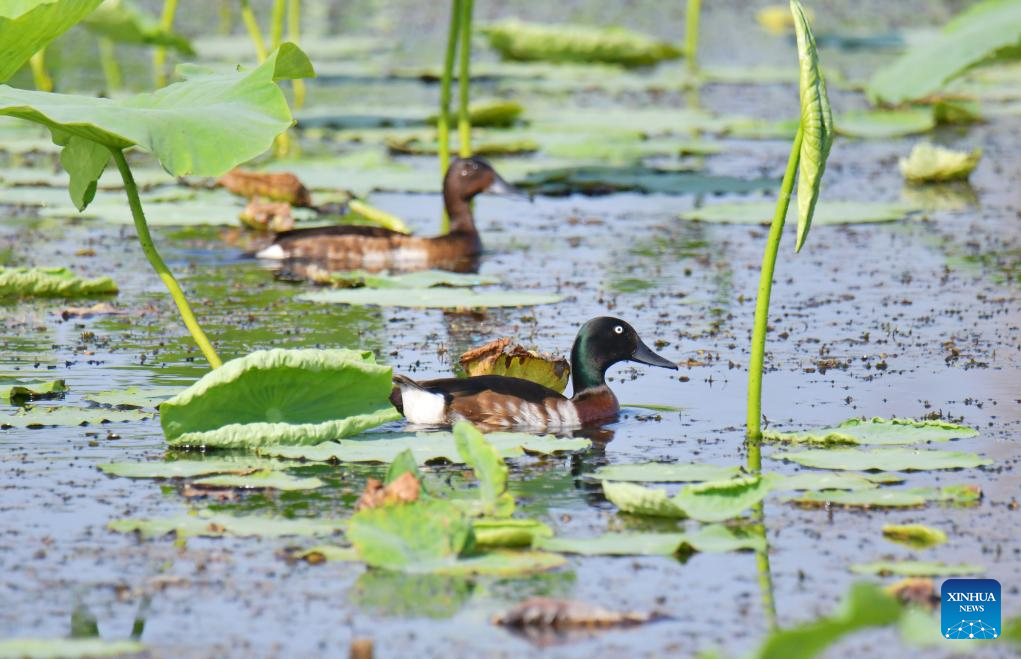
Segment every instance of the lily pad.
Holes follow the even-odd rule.
[[[515,124],[524,111],[524,107],[516,101],[498,100],[491,100],[471,103],[469,107],[469,120],[472,128],[506,128]],[[437,123],[436,115],[428,117],[427,122],[433,124]]]
[[[913,212],[912,208],[903,204],[876,202],[853,202],[829,201],[820,204],[815,208],[813,216],[813,226],[828,225],[863,224],[899,221],[904,219]],[[694,209],[681,214],[679,219],[691,221],[727,224],[752,224],[769,225],[775,210],[775,202],[769,201],[760,202],[738,202],[713,204]]]
[[[910,108],[906,109],[890,110],[882,109],[851,112],[840,115],[837,119],[835,129],[837,133],[845,136],[870,139],[887,139],[929,132],[935,128],[936,120],[932,110],[927,108]]]
[[[855,418],[849,419],[834,427],[795,432],[782,432],[774,430],[763,431],[763,437],[770,440],[798,443],[827,444],[861,444],[880,445],[913,444],[925,442],[939,442],[977,436],[978,432],[970,427],[938,420],[886,419],[875,417],[870,420],[864,420]]]
[[[160,462],[118,463],[103,464],[98,467],[102,472],[114,476],[134,478],[155,478],[159,479],[186,478],[216,474],[244,474],[281,466],[281,462],[254,458],[246,458],[238,460],[181,460]]]
[[[61,297],[66,298],[89,297],[117,294],[118,288],[111,278],[105,276],[93,279],[83,279],[76,276],[69,270],[63,267],[47,268],[16,268],[0,267],[0,298],[9,297]]]
[[[793,475],[777,475],[774,487],[775,490],[815,491],[824,490],[863,490],[875,488],[880,484],[867,475],[851,473],[835,472],[816,472],[804,471]]]
[[[948,537],[943,531],[920,524],[909,524],[901,525],[887,524],[882,527],[882,533],[884,537],[891,541],[906,545],[915,549],[924,549],[933,547],[947,542]]]
[[[250,489],[273,489],[283,491],[302,491],[316,489],[324,485],[323,481],[314,477],[307,478],[297,477],[275,470],[266,469],[247,474],[223,474],[200,479],[193,481],[193,485],[201,487]]]
[[[823,469],[866,471],[872,470],[887,471],[910,471],[969,468],[992,464],[993,461],[970,452],[889,448],[866,450],[852,448],[837,448],[833,449],[815,449],[792,453],[777,453],[770,456],[776,459],[788,460],[805,466]]]
[[[432,288],[428,289],[347,289],[314,291],[297,296],[298,300],[321,303],[419,308],[468,309],[504,307],[522,307],[558,303],[564,299],[562,295],[504,291],[478,292],[471,290],[465,290],[445,288]]]
[[[741,472],[740,467],[705,464],[684,464],[648,462],[632,464],[610,465],[600,467],[587,477],[597,480],[639,482],[687,482],[720,481],[738,476]]]
[[[0,659],[86,659],[98,657],[112,657],[128,655],[138,655],[146,651],[146,646],[139,642],[126,640],[116,641],[94,638],[41,639],[33,638],[8,638],[0,641]]]
[[[558,537],[538,540],[537,548],[563,553],[587,555],[670,555],[692,552],[723,552],[765,548],[765,540],[760,536],[738,532],[723,525],[714,524],[704,526],[693,532],[675,533],[612,533],[586,538],[566,538]]]
[[[0,401],[13,402],[21,402],[29,400],[38,400],[58,397],[69,390],[63,379],[48,381],[22,382],[6,382],[0,383]]]
[[[536,546],[538,541],[553,537],[553,531],[545,524],[536,520],[524,519],[475,519],[472,524],[476,547],[483,549],[498,548],[516,548]]]
[[[602,481],[604,495],[623,512],[633,514],[682,518],[686,517],[705,522],[721,521],[735,517],[765,498],[773,485],[770,478],[754,475],[725,480],[713,481],[684,486],[673,498],[668,497],[666,491],[648,488],[625,482],[616,483],[608,481]]]
[[[142,409],[149,408],[156,408],[161,403],[182,391],[182,386],[159,386],[137,387],[132,386],[121,390],[108,390],[84,395],[85,400],[101,405],[125,409],[134,408]]]
[[[329,536],[344,530],[347,521],[323,519],[287,519],[252,516],[239,517],[223,513],[201,511],[194,515],[182,515],[175,517],[147,519],[121,519],[112,521],[109,525],[110,530],[125,533],[138,532],[143,538],[154,538],[173,533],[178,537],[222,537],[226,536],[245,537]]]
[[[374,289],[423,289],[441,286],[448,287],[470,287],[497,284],[501,282],[498,278],[474,274],[449,272],[438,270],[426,270],[399,274],[371,273],[360,270],[353,271],[338,271],[329,273],[328,278],[331,283],[337,286],[350,288],[363,287]]]
[[[640,165],[622,166],[600,165],[590,165],[542,170],[529,173],[516,184],[536,194],[555,196],[564,196],[572,194],[601,195],[623,192],[633,192],[681,195],[690,194],[734,194],[755,192],[770,189],[777,182],[772,179],[747,179],[735,177],[658,169]]]
[[[950,565],[940,562],[908,561],[883,561],[871,563],[851,565],[850,570],[856,574],[887,576],[892,575],[910,577],[951,577],[981,574],[985,572],[985,567],[971,564]]]
[[[926,505],[927,497],[919,493],[902,490],[893,490],[884,488],[846,491],[828,490],[806,492],[797,496],[786,499],[786,501],[803,505],[818,506],[828,504],[852,507],[875,508],[887,508],[920,507]]]
[[[0,82],[6,82],[36,53],[98,7],[102,0],[22,0],[14,2],[6,2],[0,5],[0,43],[4,44],[3,55],[0,59]]]
[[[970,152],[951,150],[928,143],[919,143],[914,146],[908,158],[899,160],[899,168],[906,180],[917,183],[924,182],[943,182],[967,179],[978,164],[982,155],[981,149],[976,149]]]
[[[391,368],[375,363],[372,353],[349,350],[278,349],[256,352],[229,362],[208,373],[194,385],[161,404],[161,422],[168,444],[175,446],[193,446],[251,448],[276,444],[314,444],[355,434],[401,417],[387,400],[391,390]]]
[[[451,432],[422,433],[369,434],[337,442],[327,442],[312,446],[273,446],[260,448],[259,453],[264,456],[318,462],[365,462],[392,463],[404,450],[410,450],[419,465],[441,460],[456,464],[464,463]],[[531,454],[550,455],[585,450],[591,446],[591,440],[584,438],[558,438],[552,435],[540,436],[523,433],[490,433],[485,435],[487,441],[505,458]]]
[[[12,415],[0,415],[0,428],[39,428],[51,426],[79,426],[132,421],[151,419],[153,414],[136,410],[119,410],[95,408],[82,408],[66,406],[52,407],[41,407],[37,406],[20,410]]]

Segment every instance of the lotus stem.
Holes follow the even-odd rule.
[[[255,47],[258,61],[263,62],[267,56],[267,52],[264,37],[253,12],[251,8],[248,0],[240,0],[242,19]]]
[[[274,0],[271,17],[271,50],[275,50],[279,46],[283,39],[284,25],[285,18],[287,11],[287,0]]]
[[[116,58],[116,50],[114,42],[110,39],[106,37],[99,37],[97,41],[99,49],[101,66],[107,83],[107,92],[120,90],[123,84],[120,66]]]
[[[454,63],[458,40],[461,10],[461,0],[451,0],[451,14],[447,45],[441,79],[440,102],[437,125],[437,132],[441,180],[445,177],[450,161],[450,108],[452,83]],[[444,210],[441,221],[441,234],[450,233],[449,218]]]
[[[288,19],[288,40],[296,44],[300,43],[301,13],[301,0],[289,0],[287,13]],[[299,78],[292,81],[292,87],[294,96],[293,105],[295,110],[301,109],[304,105],[306,93],[305,81]]]
[[[123,180],[138,237],[144,254],[169,291],[178,309],[187,328],[206,359],[214,369],[221,366],[222,362],[198,323],[184,294],[178,283],[158,252],[152,240],[133,176],[122,150],[111,147],[111,152]]]
[[[391,214],[374,207],[366,203],[356,199],[352,199],[348,204],[349,210],[362,216],[385,228],[402,233],[407,234],[412,233],[407,226],[401,219]]]
[[[459,97],[458,129],[459,135],[459,154],[462,158],[471,156],[471,126],[469,112],[470,90],[470,67],[473,7],[474,0],[461,0],[460,36]]]
[[[161,88],[167,84],[166,68],[167,54],[166,46],[156,46],[153,55],[154,80],[156,88]],[[165,32],[169,32],[172,30],[178,2],[175,0],[164,0],[163,8],[160,20],[160,28]]]
[[[38,91],[53,92],[53,81],[46,70],[45,59],[45,46],[35,53],[30,60],[30,65],[33,77],[35,87]]]
[[[803,128],[799,125],[791,150],[772,221],[762,262],[754,322],[749,370],[747,425],[747,439],[756,441],[761,439],[761,417],[762,377],[769,308],[772,284],[778,250],[799,162],[800,149],[803,137]]]
[[[701,0],[687,0],[685,19],[686,26],[685,31],[685,36],[684,55],[689,71],[694,72],[698,70],[697,55],[699,26],[700,20],[700,10]]]
[[[218,23],[217,30],[218,34],[225,36],[231,33],[233,18],[231,6],[233,0],[219,0],[218,7]]]

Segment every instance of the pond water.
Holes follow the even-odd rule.
[[[0,602],[0,636],[67,636],[74,614],[95,616],[102,638],[123,639],[143,620],[142,641],[158,656],[308,656],[345,653],[353,638],[372,638],[378,656],[517,656],[537,651],[534,643],[490,624],[489,617],[531,595],[569,597],[621,610],[658,611],[670,618],[640,628],[583,634],[543,647],[545,656],[687,656],[715,649],[730,657],[754,650],[770,628],[761,577],[754,553],[701,553],[686,557],[569,557],[566,569],[518,579],[393,576],[341,561],[317,565],[283,560],[286,547],[315,544],[305,539],[140,539],[107,530],[114,519],[172,516],[196,509],[302,517],[347,517],[368,476],[379,477],[386,467],[307,465],[289,471],[326,480],[326,487],[310,492],[247,494],[228,502],[186,498],[178,483],[106,477],[99,463],[156,460],[168,453],[157,419],[96,426],[0,430]],[[980,435],[936,448],[977,452],[995,462],[979,469],[905,473],[905,487],[977,484],[985,495],[977,505],[870,511],[796,507],[772,495],[764,506],[775,612],[783,627],[828,614],[858,578],[848,570],[854,563],[915,558],[980,565],[1003,586],[1005,619],[1021,612],[1021,538],[1018,513],[1021,418],[1021,200],[1016,187],[1021,139],[1016,116],[1002,116],[978,125],[941,127],[927,137],[952,148],[983,148],[983,161],[966,187],[906,189],[896,163],[919,137],[835,142],[824,182],[823,199],[905,203],[923,210],[896,223],[815,227],[803,252],[793,255],[793,226],[785,233],[773,291],[763,409],[771,428],[824,427],[855,416],[952,419],[980,430]],[[622,516],[583,475],[602,465],[658,460],[736,465],[745,463],[744,425],[748,351],[765,227],[685,222],[677,217],[696,206],[734,200],[768,200],[782,173],[789,141],[709,136],[717,155],[652,158],[723,177],[767,180],[763,192],[537,196],[533,203],[481,196],[474,207],[486,249],[479,269],[513,289],[562,294],[561,304],[469,314],[427,310],[315,305],[295,299],[308,285],[275,279],[271,268],[221,238],[221,226],[156,226],[155,241],[188,292],[202,323],[224,360],[267,347],[358,347],[412,377],[445,376],[464,350],[504,335],[546,351],[566,353],[583,321],[605,313],[625,318],[660,353],[682,363],[679,373],[629,364],[613,369],[611,384],[621,402],[678,406],[679,414],[627,407],[619,420],[590,435],[594,448],[566,458],[511,459],[511,481],[521,510],[569,538],[617,530],[675,530],[696,524]],[[46,201],[45,207],[3,205],[0,254],[8,264],[68,266],[81,275],[110,275],[122,288],[114,303],[125,316],[62,320],[67,301],[9,301],[0,306],[0,376],[30,379],[64,378],[71,390],[59,404],[86,407],[86,394],[131,386],[187,385],[207,370],[128,226],[103,219],[124,201],[122,190],[100,190],[98,217],[63,219],[45,210],[69,205],[47,188],[10,184],[55,172],[52,155],[5,154],[3,194]],[[326,22],[360,39],[377,34],[363,55],[312,61],[331,76],[310,83],[305,117],[431,112],[439,88],[431,82],[382,76],[382,70],[439,65],[446,12],[416,3],[352,3],[361,7]],[[436,231],[440,195],[400,190],[413,173],[434,176],[435,158],[401,156],[392,164],[331,167],[329,157],[352,153],[381,157],[383,129],[310,129],[295,134],[304,156],[270,165],[336,190],[359,186],[344,177],[384,181],[368,200],[427,234]],[[472,88],[478,98],[512,98],[537,115],[612,110],[637,123],[696,101],[684,89],[645,89],[642,80],[660,72],[622,76],[628,86],[495,74]],[[766,35],[743,3],[705,3],[702,61],[707,66],[775,66],[795,72],[792,40]],[[683,8],[596,2],[567,4],[517,2],[478,7],[478,21],[516,14],[542,19],[615,21],[670,39],[681,31]],[[851,7],[818,2],[819,32],[871,34],[940,23],[958,4],[886,2]],[[698,89],[700,107],[717,113],[777,120],[797,114],[796,84],[710,84]],[[947,532],[948,543],[917,552],[883,539],[881,526],[918,522]],[[892,51],[824,48],[822,61],[857,81]],[[904,654],[889,629],[856,635],[837,650],[873,656]],[[493,161],[512,180],[565,160],[541,154]],[[838,86],[831,92],[837,113],[865,106],[860,93]],[[765,444],[764,468],[789,475],[799,467],[769,457],[786,447]],[[94,77],[69,64],[68,79],[95,88]],[[191,193],[166,179],[149,194]],[[988,643],[972,653],[1007,657],[1007,647]],[[209,16],[182,17],[182,30],[196,32]],[[479,67],[494,66],[493,53],[479,46]],[[209,211],[212,224],[234,225],[234,217]],[[584,138],[589,143],[612,137],[600,127]],[[5,135],[38,136],[4,122]],[[437,465],[430,471],[459,475],[465,468]],[[344,42],[343,36],[315,36],[316,43]],[[147,206],[154,223],[167,205]]]

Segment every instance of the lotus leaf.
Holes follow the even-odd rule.
[[[88,280],[77,277],[67,268],[16,268],[0,267],[0,297],[57,297],[74,298],[117,294],[118,288],[113,280],[106,276]]]
[[[906,471],[969,468],[992,464],[992,460],[968,452],[891,448],[865,450],[853,448],[839,448],[835,449],[814,449],[793,453],[775,453],[772,458],[791,461],[805,466],[824,469],[864,471],[870,470],[889,471]]]
[[[101,405],[119,408],[155,408],[162,402],[183,391],[181,386],[159,386],[137,387],[132,386],[121,390],[111,390],[92,393],[84,396],[85,400]]]
[[[876,445],[909,444],[974,437],[978,435],[978,431],[966,426],[937,420],[885,419],[876,417],[869,420],[849,419],[834,427],[795,432],[784,432],[769,430],[763,432],[764,439],[801,443],[826,444],[867,444]]]
[[[476,547],[484,549],[500,547],[515,548],[537,546],[537,542],[552,537],[553,533],[549,526],[539,521],[527,519],[475,519],[472,524]]]
[[[121,519],[112,521],[109,525],[110,530],[125,533],[138,532],[142,537],[149,538],[159,537],[172,533],[179,537],[221,537],[226,536],[251,537],[323,536],[332,535],[345,529],[346,522],[341,520],[317,519],[286,519],[251,516],[242,517],[206,511],[201,511],[194,515],[181,515],[176,517],[147,519]]]
[[[948,537],[943,531],[920,524],[911,524],[901,525],[887,524],[882,527],[883,536],[889,540],[906,545],[915,549],[923,549],[933,547],[947,542]]]
[[[819,472],[803,471],[790,476],[779,476],[774,487],[775,490],[800,490],[807,491],[830,490],[865,490],[877,487],[878,483],[867,475],[838,472]]]
[[[115,641],[93,638],[43,639],[29,638],[9,638],[0,641],[0,659],[88,659],[100,657],[113,657],[127,655],[138,655],[147,649],[143,644],[135,641]]]
[[[806,492],[795,497],[788,498],[787,501],[799,504],[813,506],[829,504],[851,507],[877,508],[900,507],[920,507],[925,505],[927,497],[919,493],[903,490],[877,489],[847,491],[827,490]]]
[[[518,185],[536,194],[559,196],[574,194],[601,195],[619,192],[637,192],[681,195],[686,194],[704,194],[747,193],[769,189],[776,182],[771,179],[751,179],[658,169],[640,165],[624,166],[593,165],[549,169],[530,172],[524,179],[517,181]]]
[[[515,504],[513,497],[507,492],[508,469],[498,450],[486,440],[485,436],[469,422],[463,421],[456,424],[453,429],[454,440],[459,454],[464,462],[472,468],[478,481],[483,514],[498,516],[509,516],[513,511]]]
[[[472,103],[469,108],[469,120],[473,128],[506,128],[512,126],[518,119],[524,111],[524,107],[520,103],[513,101],[495,100]],[[431,116],[427,119],[428,123],[436,124],[437,116]]]
[[[563,296],[555,294],[496,291],[480,292],[447,288],[409,289],[361,289],[318,290],[297,296],[298,300],[321,303],[420,308],[468,309],[502,307],[522,307],[557,303],[563,300]]]
[[[504,337],[468,351],[461,355],[459,362],[467,376],[494,375],[522,378],[540,384],[558,392],[563,392],[566,388],[570,374],[570,365],[565,358],[526,349]]]
[[[422,289],[440,286],[453,287],[468,287],[497,284],[501,282],[498,278],[474,274],[456,273],[439,270],[427,270],[397,274],[372,273],[360,270],[353,271],[337,271],[329,274],[329,282],[341,287],[363,287],[375,289],[395,288],[400,289]]]
[[[243,474],[282,466],[280,462],[255,458],[247,458],[238,460],[185,460],[132,463],[114,463],[98,465],[100,470],[109,475],[133,478],[187,478],[217,474]]]
[[[632,464],[610,465],[600,467],[588,477],[599,480],[639,482],[694,482],[723,480],[738,476],[741,472],[740,467],[705,464],[683,464],[650,462]]]
[[[116,422],[137,421],[151,419],[153,414],[135,410],[120,410],[93,408],[80,408],[67,406],[51,407],[35,407],[22,409],[11,415],[0,415],[0,428],[40,428],[50,426],[78,426]]]
[[[900,171],[906,180],[918,183],[966,180],[978,164],[982,154],[981,148],[968,152],[957,151],[925,143],[919,143],[914,146],[908,158],[899,160]]]
[[[193,56],[195,53],[189,41],[186,37],[162,28],[157,20],[147,15],[132,3],[127,0],[105,0],[100,7],[86,17],[81,25],[99,36],[108,38],[114,42],[130,44],[170,47],[185,55]]]
[[[869,139],[886,139],[930,132],[936,125],[935,116],[930,108],[908,108],[897,110],[887,110],[883,109],[849,112],[838,116],[835,128],[836,132],[845,136]]]
[[[458,508],[446,501],[433,500],[364,509],[355,514],[350,521],[348,536],[360,559],[373,567],[412,572],[432,572],[437,565],[453,563],[471,541],[471,524]]]
[[[762,549],[765,544],[761,536],[741,534],[723,525],[716,524],[705,526],[694,532],[676,533],[609,533],[599,536],[583,538],[559,538],[539,539],[537,547],[546,550],[570,554],[593,555],[672,555],[691,551],[706,552],[723,552],[747,549]]]
[[[941,562],[907,561],[887,561],[864,564],[851,565],[850,570],[856,574],[887,576],[893,575],[911,577],[951,577],[981,574],[985,572],[985,567],[970,564],[948,565]]]
[[[161,404],[161,423],[168,443],[173,446],[193,446],[251,448],[275,444],[314,444],[355,434],[400,417],[387,400],[391,390],[391,368],[375,363],[372,353],[349,350],[278,349],[256,352],[229,362],[211,372],[187,389]]]
[[[320,479],[295,477],[285,473],[269,469],[265,469],[246,474],[222,474],[204,478],[193,481],[193,485],[201,487],[250,489],[272,489],[284,491],[301,491],[315,489],[325,485]]]
[[[15,402],[22,402],[28,400],[34,400],[58,397],[69,390],[63,379],[47,381],[27,382],[0,382],[0,401]]]
[[[0,3],[0,45],[0,82],[6,82],[37,52],[77,23],[100,5],[103,0],[16,0]]]
[[[625,482],[618,483],[602,481],[604,495],[623,512],[642,515],[688,518],[706,522],[721,521],[735,517],[765,498],[773,484],[772,478],[753,475],[723,480],[711,481],[685,486],[672,498],[668,497],[666,491],[648,488]]]

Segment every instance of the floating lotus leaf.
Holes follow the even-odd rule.
[[[837,133],[845,136],[868,139],[888,139],[930,132],[936,127],[936,120],[932,110],[927,108],[909,108],[894,110],[880,109],[849,112],[838,116],[835,127]]]
[[[639,482],[695,482],[724,480],[738,476],[741,472],[740,467],[705,464],[684,464],[650,462],[644,463],[601,466],[588,477],[599,480]]]
[[[217,474],[244,474],[287,465],[278,461],[246,457],[238,460],[180,460],[161,462],[117,463],[103,464],[98,467],[102,472],[114,476],[134,478],[187,478]]]
[[[259,454],[270,457],[319,462],[366,462],[391,463],[405,450],[410,450],[419,465],[441,460],[457,464],[463,463],[463,459],[457,449],[452,432],[416,433],[397,433],[391,434],[373,433],[337,442],[328,442],[313,446],[276,446],[264,447],[259,450]],[[498,433],[485,434],[486,440],[505,458],[531,454],[550,455],[585,450],[591,446],[591,440],[584,438],[558,438],[552,435],[540,436],[523,433]]]
[[[222,474],[200,479],[193,481],[193,485],[201,487],[250,489],[273,489],[283,491],[300,491],[316,489],[325,485],[319,478],[304,478],[292,476],[282,472],[269,469],[265,469],[247,474]]]
[[[459,363],[467,376],[496,375],[521,378],[532,381],[562,393],[566,388],[570,375],[570,365],[566,359],[562,357],[529,350],[517,344],[512,344],[510,339],[502,338],[470,350],[461,355]]]
[[[184,388],[180,386],[158,386],[136,387],[132,386],[121,390],[112,390],[102,391],[84,395],[85,400],[101,405],[119,408],[156,408],[162,402],[181,392]]]
[[[682,195],[741,193],[748,193],[766,190],[774,186],[776,182],[772,179],[748,179],[729,176],[705,174],[693,172],[658,169],[642,165],[617,166],[605,165],[585,165],[532,171],[516,183],[521,187],[539,195],[562,196],[573,194],[601,195],[623,192]]]
[[[817,206],[814,211],[813,222],[815,226],[877,223],[899,221],[904,219],[915,211],[912,207],[902,204],[878,202],[858,202],[828,201]],[[690,210],[680,215],[681,220],[727,224],[754,224],[769,225],[775,210],[775,202],[764,201],[762,202],[737,202],[713,204]]]
[[[125,533],[137,532],[144,538],[154,538],[173,533],[178,537],[221,537],[225,536],[248,537],[329,536],[344,530],[347,522],[340,520],[318,519],[286,519],[251,516],[242,517],[206,511],[201,511],[195,515],[183,515],[175,517],[148,519],[121,519],[112,521],[109,525],[110,530]]]
[[[938,92],[949,82],[975,66],[1014,57],[1021,42],[1021,6],[1011,0],[986,0],[970,7],[946,24],[939,35],[912,47],[898,59],[875,72],[867,87],[867,93],[874,103],[898,104],[931,96]]]
[[[0,382],[0,401],[15,402],[53,398],[58,397],[69,390],[63,379],[47,381],[25,382]]]
[[[590,63],[602,62],[630,66],[645,66],[664,60],[675,59],[681,56],[680,50],[670,44],[618,27],[597,27],[567,24],[557,25],[529,23],[511,19],[479,28],[488,39],[491,47],[498,51],[503,58],[509,60]]]
[[[947,149],[926,142],[915,144],[908,158],[899,160],[899,168],[906,180],[917,183],[932,182],[943,182],[959,180],[966,180],[978,164],[982,155],[981,149],[976,149],[970,152]]]
[[[517,121],[524,111],[524,107],[517,101],[495,100],[472,103],[469,107],[469,120],[473,128],[506,128],[512,126]],[[437,123],[437,117],[434,115],[427,118],[427,122],[433,124]],[[474,147],[472,152],[478,155]]]
[[[374,289],[422,289],[440,286],[451,287],[470,287],[500,283],[499,278],[474,274],[449,272],[440,270],[427,270],[397,274],[373,273],[361,270],[331,272],[328,276],[329,282],[340,287],[364,287]]]
[[[516,548],[536,546],[538,540],[553,537],[553,532],[549,526],[536,520],[524,519],[475,519],[472,524],[476,547],[483,549],[496,548]]]
[[[791,461],[805,466],[824,469],[866,471],[870,470],[889,471],[906,471],[969,468],[992,464],[991,460],[969,452],[891,448],[865,450],[853,448],[837,448],[833,449],[815,449],[792,453],[775,453],[772,458]]]
[[[278,349],[256,352],[231,361],[208,373],[194,385],[161,404],[161,423],[168,443],[173,446],[195,446],[249,448],[278,444],[314,444],[355,434],[401,417],[389,403],[392,371],[389,367],[376,364],[372,353],[349,350]]]
[[[782,432],[774,430],[767,430],[762,433],[765,439],[798,443],[829,444],[860,444],[883,445],[910,444],[966,438],[977,436],[978,432],[970,427],[938,420],[885,419],[876,417],[869,420],[849,419],[834,427],[795,432]]]
[[[887,524],[882,527],[882,533],[884,537],[891,541],[906,545],[915,549],[923,549],[933,547],[947,542],[948,537],[943,531],[920,524],[911,524],[901,525]]]
[[[570,554],[593,555],[671,555],[693,551],[704,552],[723,552],[750,549],[762,549],[766,543],[761,536],[740,533],[723,525],[705,525],[694,532],[676,533],[609,533],[598,536],[582,538],[559,538],[539,539],[537,547],[546,550]]]
[[[23,409],[12,415],[0,415],[0,428],[40,428],[50,426],[80,426],[151,419],[153,414],[136,410],[120,410],[93,408],[82,408],[65,406],[53,407],[35,407]]]
[[[563,300],[563,296],[555,294],[532,293],[505,291],[487,291],[483,292],[446,288],[406,289],[360,289],[319,290],[299,295],[298,300],[321,303],[422,308],[469,309],[500,307],[522,307],[557,303]]]
[[[50,639],[24,638],[8,638],[0,641],[0,659],[90,659],[100,657],[112,657],[128,655],[139,655],[145,652],[146,646],[136,641],[114,641],[97,638],[72,638]]]
[[[790,476],[778,475],[775,482],[774,489],[779,491],[786,490],[808,491],[829,490],[862,490],[875,488],[880,484],[867,475],[851,473],[835,472],[819,472],[803,471]]]
[[[77,277],[69,270],[63,267],[49,268],[16,268],[0,267],[0,298],[9,297],[62,297],[66,298],[89,297],[117,294],[118,288],[113,280],[106,276],[93,279],[84,279]]]
[[[828,490],[806,492],[797,496],[786,499],[786,501],[803,505],[820,506],[828,504],[851,507],[878,508],[919,507],[926,505],[927,497],[919,493],[903,490],[893,490],[884,488],[846,491]]]
[[[625,482],[616,483],[608,481],[602,481],[604,495],[623,512],[642,515],[688,518],[706,522],[721,521],[735,517],[765,498],[772,486],[772,478],[754,475],[718,481],[711,481],[685,486],[671,499],[664,490],[651,489]]]
[[[985,572],[985,567],[971,564],[950,565],[940,562],[908,561],[883,561],[871,563],[851,565],[850,569],[853,573],[870,575],[889,576],[893,575],[911,577],[955,577],[981,574]]]
[[[7,82],[33,55],[97,8],[103,0],[15,0],[0,3],[0,42],[3,46],[0,52],[0,82]]]

